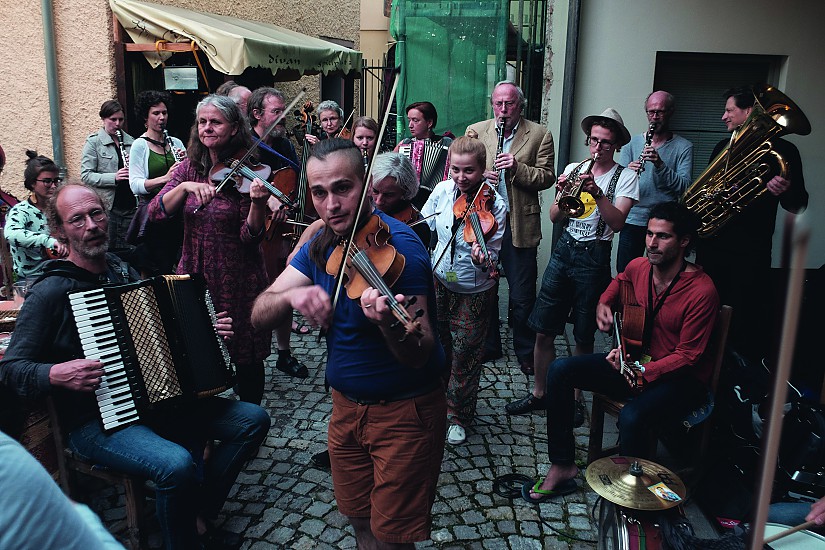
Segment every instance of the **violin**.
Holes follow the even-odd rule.
[[[420,211],[410,202],[406,207],[393,214],[392,213],[392,217],[399,221],[411,226],[418,221],[421,217]]]
[[[295,193],[297,176],[292,168],[283,168],[276,171],[270,183],[270,177],[273,173],[269,165],[253,161],[244,149],[239,149],[232,157],[213,166],[209,173],[209,180],[217,186],[225,180],[227,176],[232,175],[237,190],[243,194],[248,194],[253,180],[257,178],[261,180],[268,191],[274,195],[284,206],[292,210],[297,209],[297,205],[291,196]],[[276,182],[281,183],[282,188],[272,184]],[[243,157],[248,157],[246,161],[242,162]]]
[[[397,320],[391,327],[403,326],[404,334],[398,341],[404,341],[408,335],[413,334],[420,340],[424,335],[418,318],[424,315],[423,309],[418,309],[412,317],[406,308],[414,304],[415,296],[403,304],[396,299],[390,287],[398,280],[405,266],[405,257],[389,244],[391,234],[387,225],[379,216],[373,214],[357,232],[349,246],[343,241],[334,249],[326,264],[326,271],[329,275],[336,276],[343,266],[344,287],[350,300],[359,300],[364,291],[371,287],[377,289],[381,295],[386,297],[391,311]],[[345,262],[343,256],[346,249],[349,252]]]
[[[466,242],[471,244],[477,242],[481,248],[484,259],[481,270],[488,271],[489,278],[497,278],[499,274],[485,243],[498,230],[498,225],[492,210],[495,200],[494,190],[488,184],[483,183],[476,194],[472,202],[468,203],[467,195],[463,194],[454,202],[453,213],[457,219],[463,219],[465,223],[463,237]]]

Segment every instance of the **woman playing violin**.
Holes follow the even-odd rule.
[[[210,170],[250,146],[252,142],[249,127],[235,102],[228,97],[209,95],[197,105],[187,156],[169,181],[149,205],[150,220],[159,222],[182,217],[184,228],[184,239],[178,273],[201,273],[205,278],[217,311],[227,310],[233,320],[235,336],[228,344],[230,354],[237,367],[237,391],[242,400],[260,404],[264,387],[264,359],[270,354],[271,332],[253,329],[249,313],[254,299],[268,283],[260,248],[269,194],[257,178],[251,183],[248,194],[242,194],[229,183],[218,194],[215,182],[209,179]]]
[[[294,307],[310,322],[327,328],[327,378],[333,390],[333,408],[329,426],[329,448],[334,491],[339,510],[351,520],[360,547],[378,547],[377,541],[405,544],[429,538],[430,512],[443,453],[445,398],[441,379],[445,365],[442,348],[434,336],[434,294],[429,258],[422,244],[407,226],[378,211],[370,216],[369,203],[364,200],[355,242],[365,249],[369,242],[388,240],[386,249],[373,251],[374,256],[401,254],[405,260],[403,269],[386,296],[370,286],[357,299],[349,297],[351,286],[341,294],[333,310],[334,270],[327,262],[340,247],[339,240],[349,238],[365,191],[362,155],[352,142],[335,138],[316,144],[306,166],[309,186],[315,208],[327,226],[307,245],[303,247],[277,280],[256,301],[251,317],[256,326],[272,327],[283,321]],[[401,301],[414,296],[417,302],[409,309],[421,311],[413,323],[419,323],[414,333],[406,333],[404,326],[393,327],[397,317],[390,312],[391,299]],[[383,225],[378,240],[365,232]],[[363,518],[364,509],[376,513]]]
[[[318,106],[318,118],[321,128],[323,137],[319,138],[311,134],[306,134],[306,139],[311,145],[315,145],[322,139],[326,139],[337,136],[341,129],[343,122],[343,111],[335,101],[329,100],[324,100]]]
[[[464,443],[467,429],[474,417],[484,344],[489,323],[488,307],[493,307],[496,281],[493,276],[506,222],[506,205],[503,199],[493,191],[483,175],[486,164],[486,151],[483,143],[475,139],[461,136],[450,145],[451,179],[437,184],[420,213],[425,217],[436,214],[428,220],[430,228],[438,234],[434,257],[434,267],[439,335],[451,366],[451,374],[447,393],[449,422],[448,442],[452,444]],[[464,229],[470,223],[473,212],[487,220],[488,232],[480,240],[486,240],[487,257],[483,254],[481,244],[466,242]],[[459,209],[453,207],[459,202],[469,205]]]

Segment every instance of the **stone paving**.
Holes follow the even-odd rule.
[[[418,549],[572,549],[595,548],[596,528],[590,512],[597,498],[581,478],[582,490],[551,503],[532,505],[519,498],[511,500],[493,493],[493,479],[512,472],[534,477],[547,471],[546,422],[543,415],[509,416],[504,412],[504,404],[528,391],[528,378],[520,372],[514,356],[506,355],[502,359],[486,364],[482,375],[475,426],[468,430],[467,443],[457,446],[446,445],[433,514],[432,540],[416,544]],[[293,353],[309,367],[310,375],[306,380],[292,379],[274,368],[274,355],[267,364],[267,391],[263,404],[270,412],[273,425],[264,444],[239,477],[218,521],[224,528],[245,535],[244,549],[312,549],[355,548],[355,537],[345,518],[336,509],[330,472],[314,466],[309,457],[325,448],[327,423],[332,401],[324,386],[325,343],[316,343],[316,332],[306,336],[293,336]],[[90,504],[112,530],[124,516],[123,499],[116,488],[91,486],[93,498]],[[580,466],[585,465],[588,425],[576,431]],[[153,513],[148,526],[150,548],[160,548],[162,541]],[[560,337],[557,342],[558,355],[569,355],[568,338]],[[505,328],[502,333],[508,349],[510,342]],[[608,345],[604,338],[597,345]]]

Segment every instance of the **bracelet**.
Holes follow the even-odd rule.
[[[604,197],[605,195],[604,193],[600,188],[599,191],[598,195],[594,196],[594,200],[598,200]]]

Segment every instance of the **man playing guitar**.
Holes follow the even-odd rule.
[[[675,424],[704,401],[711,372],[710,358],[704,356],[720,305],[713,283],[700,267],[685,260],[695,242],[699,220],[683,206],[676,203],[663,203],[652,207],[647,227],[646,245],[647,257],[633,259],[600,297],[596,312],[599,329],[609,332],[613,325],[613,310],[620,307],[620,286],[628,282],[632,284],[632,298],[644,311],[644,324],[641,337],[642,365],[629,374],[637,376],[633,387],[621,372],[621,357],[618,347],[607,354],[595,354],[557,359],[550,365],[547,378],[548,455],[552,466],[544,480],[524,488],[523,495],[529,501],[536,502],[575,491],[577,471],[573,430],[574,388],[595,391],[615,399],[629,400],[619,415],[620,455],[646,458],[650,430]]]

